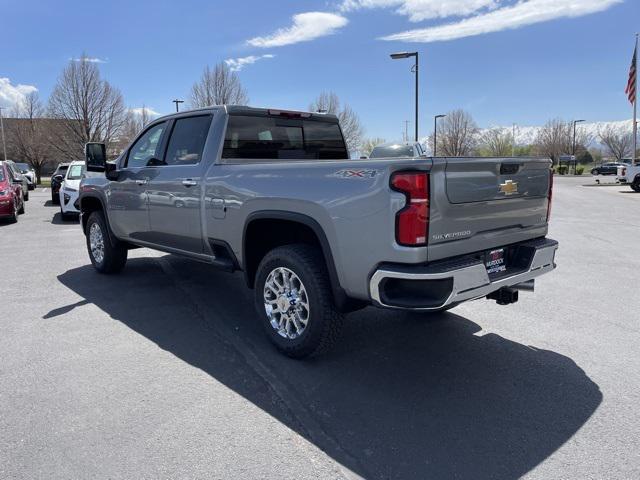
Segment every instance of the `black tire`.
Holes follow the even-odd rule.
[[[17,213],[20,214],[24,214],[25,212],[25,207],[24,200],[21,204],[21,207],[19,208]]]
[[[343,315],[335,309],[329,277],[324,259],[318,248],[302,244],[295,244],[276,248],[268,253],[261,262],[257,270],[255,282],[255,305],[264,328],[271,341],[281,352],[290,357],[299,359],[320,354],[330,349],[339,337],[343,321]],[[309,309],[306,327],[298,337],[293,339],[281,335],[272,325],[266,311],[264,294],[266,281],[272,271],[281,266],[293,272],[300,280],[306,292]]]
[[[14,211],[12,216],[10,217],[9,218],[9,223],[17,223],[19,218],[19,211],[16,205],[14,203]]]
[[[108,274],[120,272],[125,266],[127,259],[127,249],[122,245],[118,244],[114,246],[110,241],[108,227],[101,211],[94,211],[88,218],[85,232],[87,248],[91,262],[96,270],[101,273]],[[102,251],[103,253],[101,261],[96,259],[91,247],[90,233],[94,224],[98,226],[99,233],[102,237]]]
[[[599,171],[596,169],[592,169],[591,172],[592,175],[598,175]]]
[[[52,196],[51,198],[52,204],[59,204],[59,199],[58,195],[52,192]]]
[[[29,200],[29,196],[28,189],[26,193],[24,196],[24,201],[28,201]]]
[[[636,192],[640,193],[640,181],[635,181],[635,182],[630,184],[631,189]]]

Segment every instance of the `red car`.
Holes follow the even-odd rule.
[[[0,161],[0,218],[7,218],[12,222],[17,222],[19,214],[24,213],[25,204],[24,203],[24,194],[22,184],[22,180],[15,179],[12,172],[5,163]]]

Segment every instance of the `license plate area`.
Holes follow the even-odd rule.
[[[494,277],[499,276],[503,274],[507,271],[507,257],[505,248],[496,248],[498,249],[493,249],[486,252],[485,253],[484,263],[489,277]]]

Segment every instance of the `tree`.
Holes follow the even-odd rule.
[[[566,122],[561,119],[557,118],[549,121],[538,131],[535,142],[535,150],[537,154],[543,155],[549,157],[553,163],[558,163],[561,155],[569,155],[573,154],[574,135],[573,134],[573,122]],[[587,149],[587,145],[591,142],[591,138],[585,130],[577,127],[575,138],[575,154],[577,156]]]
[[[438,155],[455,157],[466,156],[471,154],[477,143],[478,129],[477,125],[470,114],[461,109],[457,109],[447,113],[445,117],[438,127],[437,138],[438,142],[437,147],[437,151]]]
[[[633,134],[625,129],[614,125],[610,125],[598,131],[598,138],[605,148],[605,151],[612,156],[618,161],[631,156],[633,148]]]
[[[192,87],[190,97],[190,103],[193,108],[197,108],[206,107],[212,105],[246,105],[249,101],[247,93],[240,81],[238,74],[234,72],[223,62],[216,64],[213,70],[207,65],[204,70],[200,79]]]
[[[362,156],[370,156],[373,149],[377,146],[386,142],[386,140],[382,138],[378,137],[374,137],[372,138],[368,138],[364,139],[361,143],[360,152]]]
[[[122,134],[123,139],[127,144],[135,138],[152,119],[149,111],[144,104],[140,109],[129,109],[127,112]]]
[[[481,134],[480,142],[483,154],[494,157],[503,157],[510,156],[512,153],[514,140],[511,131],[506,128],[495,127],[486,130]]]
[[[54,146],[69,159],[76,158],[83,158],[84,144],[88,142],[102,142],[109,146],[121,132],[126,120],[126,110],[121,92],[108,82],[102,79],[97,64],[83,54],[80,59],[71,60],[60,76],[49,100],[49,113],[52,118],[62,119],[68,134],[63,141],[55,142]]]
[[[337,116],[350,153],[357,151],[360,148],[364,131],[358,115],[346,103],[341,109],[341,103],[339,97],[333,92],[322,92],[309,106],[309,110],[313,112],[321,112],[335,115]]]
[[[48,156],[50,149],[47,127],[42,118],[44,115],[44,109],[37,93],[38,92],[31,92],[20,102],[13,109],[13,115],[17,120],[12,125],[10,136],[13,148],[18,158],[27,162],[33,167],[37,178],[37,183],[40,183],[42,170],[48,160]]]

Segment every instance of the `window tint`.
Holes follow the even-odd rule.
[[[166,123],[163,122],[152,127],[143,134],[134,144],[129,151],[127,162],[127,167],[143,167],[148,165],[151,159],[159,159],[160,155],[159,149],[162,136]]]
[[[3,182],[5,180],[4,167],[0,165],[0,182]]]
[[[230,115],[228,122],[222,157],[227,158],[256,159],[344,159],[349,158],[343,137],[337,123],[314,120],[292,119],[284,119],[273,117],[241,116]]]
[[[212,117],[210,115],[184,118],[176,120],[173,127],[165,158],[165,165],[190,165],[199,163],[202,155]]]
[[[85,166],[80,164],[75,164],[77,165],[72,165],[68,170],[66,178],[70,180],[76,180],[81,179],[83,175],[85,170]]]
[[[29,169],[29,165],[26,163],[18,163],[16,164],[21,173],[27,173]]]

